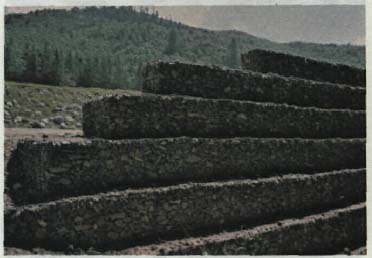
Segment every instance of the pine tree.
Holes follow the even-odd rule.
[[[52,72],[51,68],[53,57],[53,52],[50,48],[48,43],[46,41],[45,43],[42,52],[40,56],[40,64],[41,82],[44,83],[51,83],[53,82],[52,77]]]
[[[41,68],[41,54],[39,50],[37,49],[35,49],[35,79],[37,83],[42,82],[43,78],[43,76]]]
[[[23,78],[24,73],[26,68],[26,64],[25,55],[22,48],[18,48],[10,42],[5,44],[4,55],[4,65],[5,79],[8,80],[18,80],[19,78]]]
[[[233,38],[230,42],[230,43],[227,49],[227,55],[225,59],[225,65],[231,68],[232,68],[236,69],[240,67],[240,62],[238,49],[237,42],[235,38]]]
[[[26,50],[24,53],[24,59],[26,63],[23,77],[24,79],[25,80],[31,82],[37,82],[37,75],[36,77],[37,71],[37,60],[35,48],[33,48],[28,45],[26,46]]]
[[[172,55],[176,53],[178,50],[178,37],[177,33],[175,29],[172,29],[169,35],[168,42],[168,44],[164,52],[164,54],[168,55]]]
[[[90,59],[89,69],[88,73],[90,78],[90,87],[97,87],[100,83],[100,73],[101,65],[99,57],[96,55],[92,55]]]
[[[140,64],[138,65],[135,77],[135,85],[134,85],[136,89],[141,89],[142,87],[142,80],[143,82],[142,76],[143,68],[142,63],[138,63]]]
[[[54,85],[62,85],[64,82],[65,75],[64,77],[65,71],[64,62],[64,58],[63,54],[56,49],[54,53],[54,59],[52,63],[52,81]]]
[[[92,85],[92,62],[92,58],[89,56],[84,56],[86,57],[82,60],[81,65],[78,82],[78,85],[89,87],[93,86]]]
[[[67,71],[72,72],[74,68],[74,56],[72,51],[70,50],[67,55],[66,58],[65,63],[65,67]]]
[[[111,57],[107,55],[104,55],[102,58],[102,63],[101,61],[102,67],[101,75],[102,83],[101,87],[110,88],[111,84],[111,69],[112,71],[111,62]]]
[[[10,65],[12,60],[11,59],[11,47],[10,43],[6,44],[5,43],[4,56],[4,64],[5,80],[10,79],[11,75],[10,74]]]
[[[76,73],[76,62],[74,53],[70,50],[67,55],[65,59],[65,75],[66,83],[71,86],[76,86],[76,82],[77,78]]]

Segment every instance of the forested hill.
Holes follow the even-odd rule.
[[[254,48],[269,49],[339,63],[344,63],[360,67],[365,67],[365,48],[358,46],[328,44],[328,45],[297,43],[281,44],[258,38],[245,33],[234,31],[213,31],[191,27],[159,17],[156,13],[150,13],[145,7],[138,11],[131,7],[105,7],[101,8],[89,7],[82,9],[74,8],[70,11],[64,10],[49,10],[37,11],[27,14],[8,14],[5,18],[5,72],[6,80],[33,82],[60,85],[112,88],[139,88],[140,82],[140,73],[144,63],[155,60],[173,60],[221,65],[232,67],[239,67],[239,54]]]

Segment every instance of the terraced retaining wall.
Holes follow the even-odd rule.
[[[57,198],[65,195],[69,196],[131,186],[149,186],[153,184],[168,184],[191,181],[200,181],[221,179],[259,177],[290,173],[310,173],[348,168],[365,168],[365,139],[326,139],[316,140],[302,139],[244,138],[216,139],[179,137],[181,138],[147,139],[119,140],[115,141],[107,140],[77,140],[73,142],[43,141],[24,141],[19,143],[8,166],[9,176],[8,181],[11,194],[15,203],[26,203],[43,201]]]
[[[339,137],[346,138],[365,137],[366,131],[365,111],[347,110],[330,110],[315,108],[306,108],[282,104],[260,103],[247,101],[227,100],[205,99],[192,97],[172,96],[164,96],[149,94],[145,94],[141,96],[116,95],[102,98],[85,104],[83,108],[83,129],[86,137],[97,137],[109,139],[167,137],[187,136],[198,137],[237,137],[241,136],[258,137],[281,137],[324,138]]]
[[[324,81],[334,83],[346,84],[361,87],[366,87],[366,70],[342,64],[334,64],[315,60],[298,56],[258,49],[257,49],[241,55],[242,65],[244,69],[266,73],[268,72],[280,74],[286,76],[291,76],[309,79],[319,81]]]
[[[318,82],[295,78],[288,78],[279,76],[272,74],[268,75],[250,71],[224,69],[217,67],[204,66],[192,64],[178,63],[168,63],[160,62],[147,65],[144,71],[143,91],[151,93],[187,95],[207,98],[247,100],[262,102],[284,103],[302,106],[312,106],[324,108],[336,108],[365,109],[365,89],[344,85],[340,85],[322,82]]]
[[[346,205],[365,200],[365,169],[360,170],[346,170],[313,175],[289,175],[257,180],[242,180],[217,183],[189,184],[160,188],[151,188],[140,190],[131,190],[66,199],[35,205],[25,206],[8,210],[5,214],[5,236],[6,246],[45,245],[51,246],[55,245],[60,247],[70,245],[85,247],[89,246],[107,248],[116,241],[128,244],[132,240],[148,237],[158,237],[164,234],[212,228],[221,225],[237,224],[249,221],[257,223],[259,219],[294,215],[327,207]],[[291,237],[291,233],[282,237]],[[329,230],[337,230],[337,224],[335,229],[329,228]]]
[[[289,219],[270,224],[260,226],[247,230],[219,234],[198,238],[191,238],[166,242],[157,245],[141,246],[117,252],[110,252],[110,254],[121,255],[202,255],[204,254],[213,255],[317,255],[334,254],[341,251],[346,247],[353,248],[366,245],[366,209],[365,202],[347,207],[309,216],[299,219]]]

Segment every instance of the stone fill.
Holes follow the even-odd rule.
[[[301,213],[334,206],[342,206],[364,201],[366,192],[365,183],[365,169],[359,170],[346,170],[310,175],[288,175],[256,180],[241,180],[224,182],[189,184],[158,188],[151,188],[139,190],[130,190],[87,196],[83,196],[35,205],[28,205],[10,209],[5,214],[5,239],[11,242],[5,244],[11,246],[39,245],[60,246],[77,245],[81,247],[105,247],[118,241],[131,241],[145,238],[158,237],[164,234],[180,233],[211,228],[231,224],[237,224],[249,221],[257,223],[260,219],[280,217],[285,215],[289,217]],[[333,232],[340,227],[337,223],[334,228],[331,223],[328,229]],[[333,235],[335,241],[339,238]],[[288,239],[293,235],[287,234]],[[344,219],[342,223],[347,223]]]
[[[97,137],[109,139],[138,138],[152,138],[186,136],[197,137],[240,137],[247,136],[251,137],[318,138],[331,138],[335,137],[352,138],[365,137],[366,129],[366,122],[365,111],[309,108],[280,104],[252,102],[248,101],[207,99],[179,96],[164,96],[149,94],[144,94],[140,96],[116,95],[105,97],[88,103],[83,106],[83,131],[87,137]]]
[[[264,102],[283,103],[301,106],[311,106],[325,108],[332,108],[365,109],[365,88],[324,82],[320,82],[296,78],[289,78],[273,74],[266,74],[250,71],[236,70],[220,68],[215,66],[208,66],[192,64],[159,62],[149,64],[145,67],[143,79],[143,91],[148,93],[186,95],[206,98],[223,99],[249,100],[259,102]]]
[[[344,252],[345,246],[355,248],[361,245],[366,245],[366,207],[365,203],[351,205],[351,206],[313,215],[298,219],[288,219],[269,224],[262,225],[246,230],[222,233],[198,238],[190,238],[179,240],[165,242],[158,245],[139,246],[120,251],[110,252],[107,254],[117,255],[206,255],[290,255],[321,255],[337,253],[341,251]]]
[[[281,53],[259,49],[257,49],[241,55],[242,65],[243,69],[251,70],[266,73],[270,72],[280,74],[286,76],[291,76],[309,79],[319,81],[324,81],[334,83],[346,84],[361,87],[366,87],[366,70],[342,64],[335,64],[319,61],[312,59]]]
[[[5,144],[6,156],[4,200],[4,244],[7,254],[169,254],[261,254],[266,255],[313,254],[362,253],[366,244],[366,187],[366,152],[365,70],[257,50],[243,56],[243,65],[259,72],[227,69],[198,65],[160,62],[148,65],[145,70],[144,91],[153,93],[142,93],[108,96],[85,104],[83,108],[84,137],[51,137],[43,133],[31,140],[9,141]],[[273,71],[282,75],[266,74]],[[266,56],[272,59],[265,64]]]
[[[264,177],[289,173],[311,173],[349,168],[365,168],[365,139],[321,139],[317,140],[305,139],[241,138],[218,139],[181,137],[179,138],[149,139],[117,140],[97,140],[77,139],[70,141],[23,141],[18,143],[16,151],[12,155],[8,168],[9,178],[7,182],[14,201],[18,203],[25,203],[45,201],[62,197],[90,193],[95,193],[116,188],[147,186],[159,184],[172,184],[191,181],[208,181],[236,178]]]

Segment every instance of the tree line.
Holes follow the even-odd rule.
[[[88,7],[68,10],[40,10],[25,14],[11,14],[5,16],[5,79],[9,80],[58,85],[93,87],[139,89],[141,84],[141,72],[145,64],[156,60],[190,62],[218,65],[236,68],[240,67],[240,53],[256,48],[260,48],[312,57],[317,56],[326,57],[330,60],[350,60],[355,59],[358,63],[364,53],[364,49],[351,46],[340,47],[303,44],[280,44],[239,32],[233,31],[212,31],[204,29],[190,27],[174,21],[161,18],[155,9],[144,7]]]
[[[132,88],[137,89],[141,87],[141,79],[142,69],[146,61],[151,61],[151,58],[136,58],[136,56],[130,53],[123,55],[115,55],[108,51],[79,51],[79,49],[56,47],[49,44],[48,41],[44,41],[42,46],[35,44],[26,43],[23,48],[17,47],[17,42],[10,36],[6,37],[5,50],[5,79],[54,85],[61,85],[91,87],[116,88]],[[182,46],[179,34],[179,26],[173,25],[168,34],[168,39],[164,46],[160,46],[163,50],[161,55],[171,61],[173,56],[180,53],[185,46]],[[237,67],[238,57],[237,48],[235,38],[229,45],[228,56],[225,58],[227,66],[233,67]],[[144,31],[136,31],[126,35],[132,40],[124,40],[124,43],[138,40],[142,42],[147,35],[141,36]],[[143,12],[149,12],[147,8],[140,8],[139,16]],[[154,12],[150,17],[158,17],[158,13]],[[136,11],[128,7],[129,12],[137,13]],[[37,10],[35,15],[40,16]],[[74,8],[71,12],[77,12]],[[98,11],[93,8],[92,11]]]
[[[10,80],[21,81],[54,85],[61,85],[91,87],[116,88],[125,88],[127,82],[125,66],[124,60],[119,56],[114,56],[107,53],[91,55],[71,50],[66,51],[59,48],[53,48],[46,43],[42,49],[34,46],[26,46],[22,53],[13,53],[17,50],[12,47],[13,42],[5,45],[5,79]],[[141,72],[142,65],[140,64],[134,74],[135,80],[139,80]],[[137,87],[138,83],[133,86]]]

